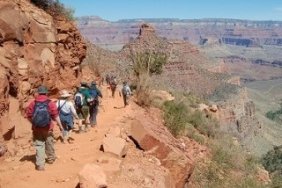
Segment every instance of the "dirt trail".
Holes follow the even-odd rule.
[[[35,171],[34,158],[35,150],[28,141],[31,137],[30,133],[30,138],[26,138],[25,143],[26,147],[23,148],[22,155],[6,159],[4,161],[0,161],[0,188],[43,188],[54,188],[58,187],[63,188],[68,188],[75,187],[78,182],[77,174],[86,163],[94,162],[104,154],[99,149],[105,134],[110,127],[117,121],[130,111],[130,106],[127,108],[123,108],[122,98],[117,95],[114,99],[109,97],[104,91],[104,98],[102,101],[102,106],[98,115],[98,125],[96,128],[92,128],[89,132],[81,134],[72,133],[72,136],[75,140],[73,144],[64,144],[59,141],[55,143],[56,154],[58,158],[53,165],[46,164],[45,171]],[[60,136],[56,126],[55,136]],[[26,127],[31,125],[22,125]]]

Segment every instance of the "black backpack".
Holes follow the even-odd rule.
[[[79,92],[78,91],[75,95],[74,102],[76,107],[81,108],[83,105],[83,94],[82,94]]]
[[[35,104],[32,119],[32,123],[35,127],[42,128],[47,127],[49,125],[51,121],[51,117],[49,111],[49,104],[50,100],[47,100],[43,102],[35,101]]]

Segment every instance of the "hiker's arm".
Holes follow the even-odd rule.
[[[75,118],[78,119],[79,119],[79,118],[75,109],[73,103],[71,103],[70,106],[71,111]]]
[[[61,131],[62,129],[63,131],[63,127],[60,120],[59,115],[59,114],[56,103],[52,102],[49,103],[50,114],[52,119],[56,121]]]
[[[56,121],[59,127],[60,131],[64,130],[63,129],[63,127],[60,120],[59,116],[57,116],[56,118],[55,116],[55,121]]]
[[[97,91],[99,97],[103,98],[102,94],[100,90]]]
[[[34,106],[35,105],[34,101],[30,103],[26,109],[26,119],[27,117],[29,121],[30,119],[30,122],[33,114]]]

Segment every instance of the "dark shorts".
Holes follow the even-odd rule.
[[[84,120],[88,117],[89,113],[89,106],[83,106],[80,108],[76,108],[77,115],[78,115],[80,119],[84,119]]]

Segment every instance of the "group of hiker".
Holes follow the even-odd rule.
[[[37,91],[37,95],[33,101],[28,106],[26,110],[26,115],[32,124],[33,136],[34,145],[36,149],[36,170],[44,170],[45,162],[45,153],[46,155],[46,163],[52,164],[56,158],[54,148],[54,138],[53,131],[54,125],[51,120],[56,121],[59,128],[62,134],[62,142],[64,143],[73,141],[70,134],[74,128],[74,119],[76,119],[78,123],[78,132],[80,133],[87,132],[92,127],[94,128],[97,124],[97,117],[99,105],[99,99],[104,97],[94,81],[89,84],[83,81],[78,88],[77,86],[73,99],[72,94],[65,90],[61,90],[59,99],[55,102],[48,98],[48,89],[44,86],[40,86]],[[132,93],[126,81],[125,81],[120,91],[120,97],[122,94],[124,106],[128,105],[128,101],[129,97]],[[114,92],[112,89],[114,82],[111,80],[116,78],[114,76],[107,81],[107,76],[106,80],[112,92],[112,96],[113,98],[117,87],[117,83],[115,79],[115,85]]]

